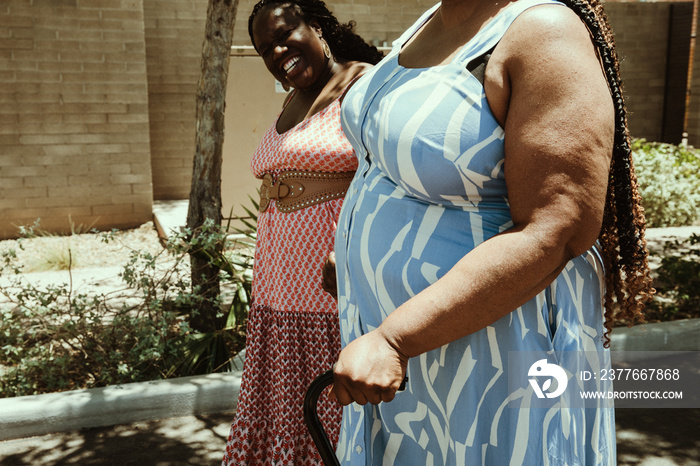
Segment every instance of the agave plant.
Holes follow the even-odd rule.
[[[199,332],[183,335],[183,359],[171,367],[170,372],[183,375],[209,373],[233,370],[235,357],[245,346],[245,337],[248,314],[251,300],[253,260],[257,228],[257,219],[258,203],[250,197],[253,208],[242,206],[247,216],[234,216],[232,211],[227,219],[227,223],[221,230],[220,240],[223,244],[219,252],[207,252],[207,260],[221,269],[222,293],[218,304],[226,316],[223,327],[211,332]],[[216,251],[217,248],[211,248],[207,251]]]

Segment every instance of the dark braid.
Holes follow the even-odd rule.
[[[323,1],[319,0],[260,0],[254,7],[249,18],[248,29],[253,46],[257,48],[253,39],[252,24],[258,12],[264,7],[271,5],[295,5],[301,13],[303,20],[308,23],[313,19],[319,23],[324,38],[328,44],[334,57],[339,61],[359,61],[374,64],[378,63],[384,56],[376,47],[365,42],[363,38],[354,32],[355,22],[351,21],[342,25],[328,9]]]
[[[649,272],[645,233],[645,220],[632,159],[626,112],[622,91],[618,59],[615,51],[613,35],[601,3],[597,0],[560,0],[578,14],[587,27],[599,54],[613,98],[615,109],[615,136],[602,229],[599,238],[601,245],[606,276],[605,307],[605,326],[604,343],[609,346],[613,320],[624,319],[630,323],[644,320],[643,314],[644,304],[650,300],[654,292]]]

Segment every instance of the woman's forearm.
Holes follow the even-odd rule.
[[[413,357],[439,347],[482,329],[524,304],[548,286],[557,276],[570,258],[565,245],[567,241],[561,241],[559,247],[551,240],[541,240],[542,236],[514,230],[494,237],[483,243],[463,258],[443,277],[392,312],[377,330],[404,357]]]

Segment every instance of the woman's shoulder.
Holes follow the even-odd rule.
[[[514,38],[523,40],[525,35],[527,38],[554,36],[567,37],[572,37],[580,36],[582,33],[589,34],[585,25],[578,16],[572,9],[561,3],[557,2],[547,2],[539,4],[535,4],[520,13],[506,33],[504,39]]]
[[[375,66],[370,63],[359,61],[350,61],[345,63],[349,74],[351,74],[355,76],[359,74],[363,73]]]
[[[497,50],[508,57],[533,58],[549,57],[553,59],[562,59],[568,56],[583,52],[594,53],[592,39],[589,31],[583,22],[571,8],[557,2],[536,5],[523,11],[513,22],[504,35]],[[527,43],[527,47],[522,46]]]

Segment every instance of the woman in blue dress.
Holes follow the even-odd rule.
[[[638,317],[651,292],[642,214],[632,165],[617,65],[610,32],[599,5],[578,0],[563,4],[555,0],[446,0],[429,10],[397,41],[386,58],[351,87],[344,98],[341,114],[342,127],[358,155],[360,164],[342,209],[336,236],[337,281],[343,350],[335,367],[334,395],[345,407],[337,455],[343,464],[421,465],[436,464],[610,465],[615,463],[614,411],[608,400],[581,402],[579,372],[609,367],[609,338],[614,306],[619,317]],[[396,393],[405,375],[409,378],[406,391]],[[610,389],[601,380],[587,388]]]

